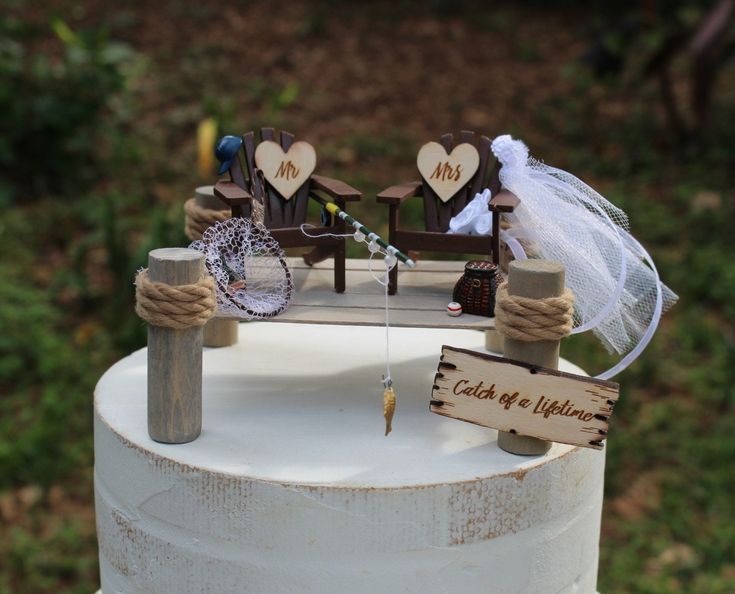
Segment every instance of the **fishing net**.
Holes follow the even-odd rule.
[[[575,333],[592,329],[608,350],[621,355],[633,350],[640,352],[650,338],[662,313],[675,303],[677,296],[660,281],[654,263],[644,248],[630,235],[627,215],[575,176],[533,159],[524,143],[504,134],[492,142],[492,151],[501,163],[500,177],[503,187],[518,196],[520,204],[513,213],[505,215],[512,226],[505,233],[517,248],[524,244],[536,257],[563,262],[566,270],[566,283],[576,296],[574,316]]]
[[[235,217],[212,225],[204,233],[201,240],[193,242],[189,247],[203,253],[207,269],[216,281],[217,289],[218,316],[244,319],[260,319],[273,317],[287,308],[293,292],[293,279],[286,262],[286,256],[279,244],[262,225],[242,217]]]

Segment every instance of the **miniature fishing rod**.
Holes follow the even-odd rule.
[[[316,199],[329,213],[340,218],[357,230],[364,234],[368,240],[373,241],[382,248],[389,254],[391,254],[411,268],[415,267],[416,263],[405,254],[382,239],[382,238],[334,204],[312,194],[312,197]]]

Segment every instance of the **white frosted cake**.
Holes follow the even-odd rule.
[[[484,334],[469,330],[391,328],[392,377],[399,397],[391,435],[385,438],[380,377],[384,372],[385,328],[256,323],[241,324],[239,345],[203,352],[203,432],[196,441],[181,445],[156,444],[146,433],[146,350],[139,351],[117,363],[101,378],[95,394],[95,492],[103,594],[348,593],[595,594],[603,487],[604,452],[555,444],[546,456],[527,458],[508,454],[497,447],[495,431],[429,413],[429,398],[442,344],[484,351]],[[582,373],[577,367],[562,361],[562,370]]]

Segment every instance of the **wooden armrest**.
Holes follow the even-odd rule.
[[[513,212],[516,207],[520,204],[520,199],[514,194],[506,190],[502,190],[494,197],[489,201],[489,210],[497,212]]]
[[[355,201],[360,200],[362,193],[344,182],[323,176],[319,175],[311,175],[311,185],[312,189],[322,191],[334,199],[340,198],[345,201]]]
[[[229,207],[247,204],[253,200],[251,194],[233,182],[221,180],[214,185],[214,194],[226,203]]]
[[[377,194],[376,199],[379,203],[391,204],[395,205],[400,204],[410,197],[419,196],[421,195],[422,181],[414,181],[392,186]]]

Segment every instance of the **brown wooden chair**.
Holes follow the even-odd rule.
[[[334,256],[334,284],[336,293],[345,292],[345,239],[333,237],[307,237],[299,227],[307,221],[307,214],[310,197],[321,193],[332,199],[341,209],[345,209],[345,202],[360,200],[362,193],[341,181],[313,174],[288,201],[269,184],[255,165],[255,150],[258,142],[268,140],[277,142],[286,153],[295,140],[294,136],[286,131],[278,132],[272,128],[262,128],[259,141],[252,131],[242,135],[242,149],[229,168],[230,181],[221,180],[215,185],[214,193],[231,207],[233,216],[251,216],[254,199],[264,207],[264,225],[283,248],[302,247],[315,248],[304,255],[304,261],[310,265],[329,257]],[[311,236],[327,233],[341,234],[346,233],[344,221],[337,217],[332,217],[323,210],[320,224],[307,230]]]
[[[499,261],[499,213],[512,211],[519,202],[516,196],[507,191],[501,191],[498,174],[500,166],[491,155],[489,138],[470,131],[461,131],[457,144],[468,143],[475,145],[478,150],[480,159],[477,172],[457,193],[445,202],[440,199],[425,179],[392,186],[377,194],[377,202],[389,205],[389,242],[405,253],[410,250],[422,250],[438,252],[489,255],[497,265]],[[450,219],[459,213],[477,193],[486,187],[490,188],[493,197],[489,205],[490,210],[497,213],[493,218],[493,236],[473,236],[461,234],[448,234]],[[399,227],[399,213],[401,205],[407,200],[416,197],[423,197],[424,230],[407,230]],[[455,146],[452,134],[445,134],[438,141],[449,154]],[[397,266],[390,273],[389,294],[395,294],[397,290]]]

